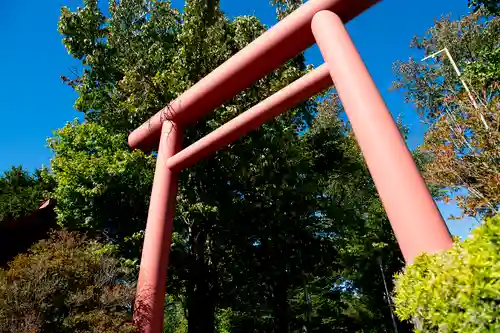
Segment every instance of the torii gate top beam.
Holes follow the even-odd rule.
[[[314,43],[310,24],[314,14],[322,10],[329,10],[336,13],[342,19],[344,23],[354,18],[381,0],[310,0],[244,48],[201,80],[131,133],[128,140],[130,147],[150,151],[158,142],[165,113],[167,118],[183,125],[192,124],[237,94],[241,91]]]

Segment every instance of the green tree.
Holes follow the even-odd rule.
[[[134,128],[171,99],[194,83],[265,30],[254,17],[241,17],[230,23],[217,8],[211,14],[211,20],[206,20],[208,13],[204,3],[199,1],[188,2],[181,16],[166,3],[159,2],[143,7],[141,2],[129,1],[111,5],[109,23],[105,28],[101,27],[104,19],[95,2],[88,2],[86,7],[73,14],[64,8],[60,25],[68,50],[88,67],[82,76],[70,82],[80,94],[76,107],[85,112],[86,119],[100,123],[111,130],[121,131]],[[225,153],[198,166],[182,176],[179,197],[176,244],[180,253],[177,266],[175,249],[173,255],[173,272],[178,266],[178,281],[194,295],[187,295],[187,312],[190,325],[194,331],[213,330],[216,302],[221,283],[219,275],[225,269],[220,263],[228,263],[232,252],[225,252],[224,247],[216,243],[224,239],[236,221],[231,210],[219,215],[217,206],[231,206],[236,192],[250,186],[244,182],[253,174],[260,177],[261,184],[268,179],[259,169],[262,162],[267,163],[270,172],[275,164],[270,164],[272,144],[277,145],[285,141],[279,137],[287,136],[287,140],[296,140],[294,123],[300,123],[301,113],[296,111],[289,114],[287,118],[268,127],[267,137],[258,132],[233,147],[231,154]],[[265,78],[217,112],[207,122],[187,131],[187,143],[193,141],[299,76],[303,71],[290,65]],[[89,49],[80,36],[92,36]],[[150,17],[146,21],[140,17],[149,9]],[[106,39],[102,38],[103,28],[109,33]],[[240,200],[242,205],[257,208],[251,204]],[[88,155],[86,147],[82,147],[82,155]],[[108,64],[117,64],[117,68],[107,68]],[[152,47],[163,47],[153,53]],[[241,152],[239,161],[233,158]],[[258,195],[261,202],[266,199]],[[223,260],[216,257],[223,254]]]
[[[329,121],[313,120],[317,111],[315,99],[311,99],[203,161],[181,174],[172,246],[168,291],[183,306],[189,332],[212,332],[216,330],[265,331],[287,332],[303,328],[299,317],[305,312],[294,307],[294,298],[305,288],[317,290],[318,307],[324,329],[332,322],[346,328],[333,304],[330,291],[337,281],[358,281],[356,287],[343,293],[347,311],[357,318],[359,331],[371,326],[368,318],[379,318],[371,324],[372,331],[391,325],[385,308],[380,307],[383,297],[381,280],[360,273],[367,262],[378,271],[372,241],[384,241],[392,246],[394,242],[378,201],[371,182],[352,138],[332,113]],[[217,1],[189,0],[181,14],[167,2],[130,0],[110,3],[108,17],[101,12],[96,1],[87,0],[83,8],[73,12],[63,7],[59,28],[68,51],[82,61],[83,69],[81,76],[63,79],[78,92],[76,108],[84,113],[87,123],[70,125],[62,129],[51,142],[56,155],[52,165],[59,184],[55,194],[68,199],[60,213],[62,222],[99,232],[120,229],[122,239],[141,239],[139,230],[145,218],[152,160],[137,152],[130,153],[125,146],[125,135],[265,31],[265,27],[253,16],[238,17],[231,21],[221,12]],[[299,55],[224,104],[204,119],[185,131],[185,145],[190,144],[307,72],[303,55]],[[389,277],[401,261],[383,259]],[[365,215],[364,208],[377,206],[376,215]],[[304,136],[298,133],[306,126],[310,129]],[[373,317],[362,316],[366,312],[376,313]],[[116,209],[106,209],[114,200]],[[365,185],[369,186],[366,191],[356,191]],[[289,11],[286,6],[280,9],[281,14]],[[367,300],[368,311],[361,309]],[[376,284],[376,291],[369,291]]]
[[[404,266],[404,261],[373,182],[365,164],[363,157],[348,123],[342,124],[340,116],[344,111],[337,95],[333,94],[328,101],[318,107],[319,114],[310,132],[314,133],[321,130],[324,134],[318,138],[317,144],[325,146],[325,142],[342,146],[343,157],[339,159],[331,152],[326,153],[321,159],[329,157],[328,165],[334,165],[336,158],[339,162],[338,167],[331,168],[325,183],[324,193],[327,200],[324,205],[324,216],[332,227],[328,231],[333,237],[337,250],[337,268],[329,285],[324,285],[323,291],[331,297],[337,295],[337,306],[342,309],[341,316],[336,319],[340,329],[351,331],[377,332],[383,330],[392,331],[391,310],[384,284],[384,278],[390,292],[393,286],[391,277]],[[342,139],[334,142],[323,135],[331,135],[331,128],[340,128]],[[397,322],[400,332],[408,331],[408,326]],[[335,316],[326,317],[323,309],[323,319],[332,320]],[[406,131],[402,125],[402,132]]]
[[[122,255],[131,260],[137,260],[139,253],[137,246],[141,240],[147,215],[154,162],[154,158],[139,151],[132,152],[128,149],[125,134],[113,134],[103,127],[93,122],[80,123],[76,120],[55,132],[55,136],[48,140],[49,146],[55,154],[51,164],[56,185],[53,195],[57,202],[56,208],[58,223],[63,227],[70,230],[78,230],[103,237],[109,242],[119,245]]]
[[[0,178],[0,221],[10,220],[18,218],[30,213],[39,208],[42,203],[49,197],[49,193],[53,188],[53,184],[52,180],[48,174],[46,169],[40,169],[31,174],[20,166],[12,168],[4,173]]]
[[[7,332],[111,332],[135,332],[131,320],[131,310],[135,289],[130,272],[123,268],[113,253],[113,248],[85,238],[75,233],[59,232],[54,234],[47,240],[43,240],[34,245],[27,254],[20,254],[10,263],[8,268],[0,270],[0,332]]]
[[[302,0],[271,0],[270,3],[271,4],[275,7],[276,11],[276,16],[279,21],[302,5],[304,1]]]
[[[472,90],[474,102],[471,101],[448,58],[442,52],[436,64],[419,63],[411,59],[406,62],[396,62],[394,66],[396,77],[394,88],[402,92],[408,102],[414,104],[419,114],[428,127],[421,150],[428,158],[424,169],[427,180],[441,188],[441,198],[447,201],[451,197],[456,197],[464,215],[494,215],[500,202],[499,191],[498,149],[500,137],[498,129],[499,117],[497,110],[498,93],[497,95],[498,77],[496,70],[497,37],[500,29],[500,20],[496,17],[486,17],[483,9],[453,21],[448,16],[441,19],[422,36],[415,37],[411,46],[430,54],[447,47],[461,71],[465,71],[463,76]]]

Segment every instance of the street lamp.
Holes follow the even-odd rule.
[[[489,127],[481,112],[480,112],[476,101],[468,86],[461,76],[461,73],[457,65],[447,47],[444,48],[428,56],[424,57],[421,61],[424,61],[430,58],[434,58],[441,53],[445,53],[452,65],[456,73],[459,78],[461,83],[465,89],[471,102],[473,106],[478,112],[480,116],[480,118],[483,123],[484,126],[488,131]]]

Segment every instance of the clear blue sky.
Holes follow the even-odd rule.
[[[5,170],[12,165],[21,165],[30,170],[48,164],[52,154],[46,147],[45,139],[56,129],[80,115],[72,109],[75,95],[71,89],[61,83],[60,75],[66,75],[79,64],[66,53],[57,30],[57,24],[61,6],[65,5],[74,8],[82,3],[78,0],[54,0],[50,1],[0,1],[0,10],[3,18],[0,22],[2,49],[0,53],[0,99],[2,103],[0,107],[0,171]],[[412,108],[404,103],[401,95],[387,91],[393,79],[391,66],[394,61],[414,56],[418,58],[423,55],[412,53],[408,46],[412,36],[425,32],[441,14],[452,13],[454,17],[468,13],[467,0],[422,0],[416,3],[398,0],[385,0],[347,25],[348,29],[394,116],[402,113],[411,130],[409,141],[411,149],[422,141],[423,130]],[[275,24],[275,12],[266,0],[241,1],[237,0],[221,0],[223,10],[231,17],[242,15],[255,15],[269,26]],[[452,233],[464,237],[475,222],[472,218],[466,221],[448,221]],[[317,65],[323,62],[316,48],[312,48],[306,52],[308,62]],[[457,212],[453,203],[439,206],[444,217]],[[174,6],[182,6],[183,0],[173,0]]]

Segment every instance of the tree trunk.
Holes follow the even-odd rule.
[[[188,333],[215,333],[215,308],[212,295],[204,294],[200,292],[196,291],[189,294],[188,297],[188,312],[189,316],[188,321]]]
[[[290,314],[288,300],[287,289],[287,285],[284,276],[283,281],[279,281],[275,284],[274,289],[274,308],[273,310],[276,322],[275,321],[276,329],[277,333],[290,333]]]
[[[215,333],[215,299],[212,291],[211,282],[211,273],[209,268],[205,259],[205,245],[207,237],[206,232],[197,226],[193,226],[191,238],[191,264],[189,267],[189,278],[187,294],[188,333]]]

